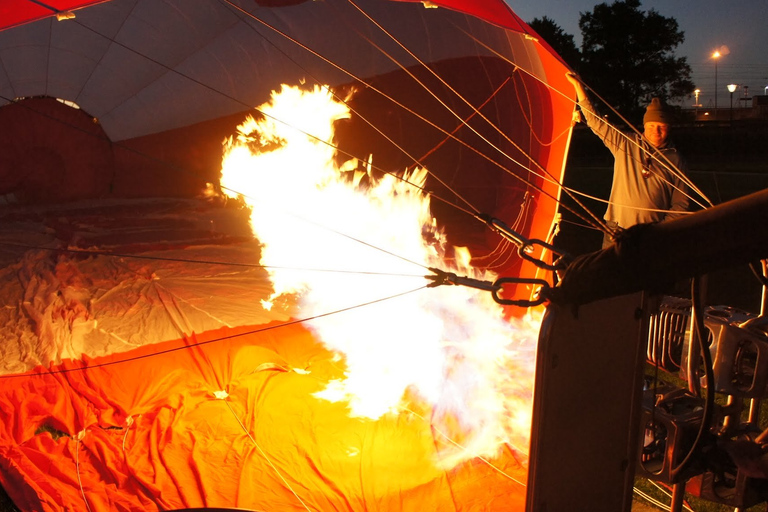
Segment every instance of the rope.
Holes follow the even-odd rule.
[[[282,481],[285,485],[307,511],[311,512],[311,510],[301,498],[286,479],[253,437],[249,431],[232,409],[227,400],[222,399],[231,413],[253,444]]]
[[[192,77],[166,65],[111,38],[101,33],[90,27],[85,26],[76,22],[93,33],[167,70],[190,81],[237,103],[238,103],[246,108],[255,110],[264,116],[293,129],[319,142],[327,145],[340,153],[348,157],[360,160],[365,160],[360,157],[345,151],[330,142],[319,139],[315,136],[297,128],[289,123],[281,120],[262,111],[257,108],[206,84]],[[324,60],[349,76],[369,86],[370,86],[350,72],[336,65],[297,41],[267,24],[255,16],[235,5],[230,0],[222,0],[222,1],[253,19],[262,23],[269,28],[271,28],[301,47]],[[370,126],[375,129],[398,149],[411,159],[415,159],[393,140],[388,137],[371,123],[357,112],[356,113]],[[371,166],[376,170],[394,177],[402,181],[407,183],[417,189],[424,191],[424,189],[408,181],[400,175],[380,168],[376,166]],[[436,198],[473,216],[477,211],[467,211],[445,199],[435,196]],[[137,154],[149,158],[148,156],[136,150],[126,147],[121,144],[116,144],[121,148],[130,150]],[[375,90],[395,103],[404,108],[404,106],[399,104],[393,99],[380,91]],[[268,42],[270,41],[252,27],[253,26],[247,25]],[[349,107],[348,103],[334,94],[335,97]],[[153,159],[159,163],[166,164],[166,162],[157,159]],[[193,176],[201,177],[195,173],[189,171]],[[459,199],[463,199],[460,195],[454,192]],[[229,190],[237,195],[239,191]],[[8,98],[3,98],[12,103],[12,100]],[[316,80],[317,84],[321,84],[320,80]],[[186,169],[177,169],[183,171],[187,171]],[[223,188],[225,191],[230,189]],[[308,70],[302,67],[304,71]],[[288,56],[281,52],[291,60]]]
[[[436,129],[447,134],[447,132],[411,109],[358,76],[315,51],[291,36],[271,25],[257,16],[227,0],[220,0],[249,18],[263,25],[289,41],[345,74],[414,116]],[[382,131],[365,117],[351,107],[345,99],[339,97],[332,92],[337,99],[346,105],[363,120],[366,124],[372,128],[417,165],[423,168],[427,168],[420,161]],[[444,182],[436,175],[427,169],[427,172],[471,209],[467,210],[455,204],[436,196],[439,199],[463,212],[473,216],[479,212],[473,205]],[[267,38],[253,27],[248,25],[260,36],[313,78],[315,82],[327,89],[326,85],[316,78],[305,68],[297,63],[280,50]],[[381,172],[395,176],[418,189],[424,191],[424,189],[413,184],[390,172],[374,167]],[[338,147],[330,145],[343,154],[355,158],[361,159],[342,151]],[[368,40],[372,45],[372,41]]]
[[[690,188],[711,205],[711,201],[702,193],[688,177],[673,165],[665,155],[660,154],[667,162],[662,162],[656,155],[648,153],[650,156],[670,172],[681,178]],[[570,101],[576,103],[571,97],[560,91],[531,73],[521,68],[517,68],[529,76],[533,78],[551,90],[556,92]],[[499,57],[514,65],[506,57],[465,31],[463,32],[479,44]],[[594,94],[624,121],[629,126],[639,135],[644,138],[644,136],[636,129],[602,98],[591,89]],[[592,113],[596,117],[626,138],[632,143],[637,144],[637,142],[622,131],[618,129],[606,121],[600,116]],[[702,207],[706,207],[685,191],[659,176],[662,179],[668,184]],[[599,223],[603,232],[608,233],[611,232],[600,218]],[[563,187],[563,191],[570,194],[575,193],[580,195],[584,195],[569,188]],[[592,212],[580,203],[576,201],[586,211],[590,213]],[[570,197],[575,200],[575,197]]]
[[[480,109],[484,108],[490,101],[496,97],[498,93],[502,90],[511,79],[512,75],[510,75],[490,94],[487,99],[476,108],[466,119],[462,119],[461,122],[450,132],[453,136],[476,115]],[[422,161],[424,160],[444,145],[447,141],[451,140],[451,136],[446,136],[446,137],[425,153],[420,159]]]
[[[549,179],[562,188],[562,183],[552,176],[550,172],[534,159],[514,141],[485,116],[428,66],[421,61],[416,55],[411,52],[395,38],[355,4],[353,0],[347,0],[387,35],[404,49],[447,88],[465,103],[473,109],[474,114],[478,115],[499,133],[508,142],[546,175],[546,177],[533,171],[530,167],[520,163],[488,140],[468,124],[456,113],[441,100],[427,87],[414,76],[403,66],[367,38],[368,41],[399,66],[453,115],[474,133],[503,156],[520,167],[527,170],[543,180]],[[597,226],[605,232],[610,232],[602,219],[596,216],[576,199],[571,198],[595,220]],[[516,96],[524,118],[528,121],[517,88],[515,87]],[[529,130],[536,140],[540,142],[530,122],[528,122]],[[570,131],[569,128],[552,140],[548,145],[552,144],[559,138]],[[504,57],[504,60],[514,66],[515,71],[520,68],[514,63]],[[529,182],[523,179],[528,185],[544,193],[543,191]],[[558,199],[546,194],[557,202],[562,206]],[[530,101],[528,107],[530,111]],[[502,168],[507,172],[507,168]]]
[[[436,124],[398,102],[371,84],[326,58],[292,37],[251,13],[237,6],[232,4],[230,0],[222,0],[255,21],[261,24],[342,72],[393,103],[468,149],[474,152],[487,161],[539,192],[543,195],[552,199],[562,207],[583,220],[589,222],[586,218],[566,205],[562,204],[559,199],[523,177],[515,174],[498,162],[468,143],[456,137],[451,133],[436,125]],[[552,177],[543,175],[506,155],[515,164],[539,178],[560,187],[563,185]],[[588,210],[584,208],[594,218],[597,225],[604,226],[603,222]],[[471,214],[471,212],[463,209],[452,203],[444,201],[448,204],[466,213]],[[504,59],[518,69],[517,65],[506,59]],[[417,164],[422,164],[414,159]],[[605,232],[609,232],[605,226]],[[430,175],[435,176],[431,171]],[[456,196],[463,200],[461,196]],[[519,150],[524,154],[526,152]],[[406,153],[407,156],[412,157]]]
[[[27,249],[93,256],[100,256],[158,261],[227,266],[234,267],[259,268],[267,269],[290,270],[302,272],[318,272],[363,275],[371,275],[387,277],[414,277],[423,278],[423,274],[385,273],[387,272],[356,271],[336,269],[301,268],[231,262],[225,262],[213,260],[199,260],[180,258],[175,258],[134,254],[116,253],[106,251],[64,248],[55,248],[11,242],[0,241],[0,246],[14,247]],[[428,266],[415,262],[410,262],[428,270]]]
[[[102,363],[89,365],[76,368],[68,368],[42,373],[25,373],[0,375],[0,380],[55,375],[91,370],[154,357],[183,350],[191,349],[205,345],[233,339],[244,336],[256,334],[303,323],[367,306],[401,297],[428,288],[424,286],[403,292],[383,298],[370,301],[360,304],[300,319],[290,321],[277,325],[270,325],[240,333],[220,337],[205,341],[186,344],[180,347],[172,348],[143,355]]]
[[[404,411],[408,412],[421,419],[428,424],[431,430],[439,434],[449,442],[462,450],[467,451],[466,447],[455,441],[435,426],[420,414],[406,407],[402,407]],[[522,482],[504,471],[482,456],[476,455],[472,457],[479,459],[489,467],[511,481],[523,487],[527,487],[526,483]],[[523,451],[518,449],[522,453],[526,453]]]
[[[502,137],[531,161],[535,163],[538,168],[547,171],[532,158],[500,129],[459,93],[448,83],[401,43],[389,32],[360,8],[353,0],[347,1],[360,11],[366,18],[402,48],[424,68],[440,81],[440,83],[453,93],[462,101],[472,109],[474,115],[476,115],[497,131]],[[364,38],[370,43],[396,64],[437,101],[451,114],[472,132],[497,152],[512,162],[525,169],[526,166],[518,162],[503,150],[494,144],[462,119],[459,115],[424,84],[413,75],[410,71],[375,44],[370,39]]]
[[[647,143],[647,140],[643,134],[623,117],[619,112],[597,93],[586,84],[582,84],[625,123],[643,141],[642,145],[623,131],[618,129],[598,114],[592,111],[588,111],[591,115],[605,124],[627,140],[631,144],[633,144],[644,153],[672,174],[679,178],[711,207],[712,203],[703,192],[699,190],[693,182],[669,160],[670,159],[658,149]],[[694,197],[662,177],[657,175],[658,178],[664,181],[675,189],[683,194],[702,208],[707,208]]]
[[[91,509],[88,501],[85,495],[83,484],[81,478],[79,460],[79,450],[81,441],[85,434],[85,430],[80,431],[76,437],[75,458],[76,469],[77,479],[79,487],[86,509],[90,512]]]
[[[248,105],[235,98],[215,89],[210,87],[202,82],[177,71],[150,57],[140,53],[100,33],[89,27],[82,26],[94,33],[152,62],[178,75],[188,79],[199,85],[250,108],[252,108]],[[370,87],[367,83],[346,70],[326,59],[320,55],[294,39],[280,31],[276,29],[257,17],[232,4],[229,0],[222,0],[233,8],[242,12],[253,19],[263,24],[308,51],[334,66],[347,74],[353,78]],[[486,155],[478,151],[473,147],[454,137],[453,138],[472,150],[478,153],[485,159],[502,168],[506,172],[510,172],[510,171],[491,159]],[[464,209],[453,203],[437,195],[432,194],[436,199],[444,202],[449,205],[454,207],[461,211],[476,216],[472,213],[477,213],[477,208],[473,211]],[[517,178],[541,192],[556,201],[559,199],[535,186],[530,182],[514,174],[510,173]],[[353,158],[360,158],[341,150],[337,147],[325,141],[319,141],[332,147],[341,153]],[[406,108],[390,97],[374,88],[374,90],[402,107],[400,108]],[[446,186],[456,197],[469,204],[463,197],[452,190]],[[264,115],[271,118],[280,123],[289,126],[289,124],[266,114],[261,112]],[[403,179],[403,178],[387,171],[376,168],[378,170],[384,173],[395,175],[399,179]],[[437,129],[450,136],[448,133],[430,122],[429,124]],[[526,166],[518,162],[514,162],[523,168],[526,169]],[[409,182],[409,184],[423,191],[423,189]],[[141,155],[141,153],[129,148],[125,148],[132,151]],[[546,180],[546,178],[535,173],[534,174],[541,178]],[[315,138],[310,134],[305,133],[307,132],[302,132],[306,135]],[[202,179],[198,174],[192,173],[197,177]],[[561,185],[555,179],[554,184]],[[571,212],[580,217],[581,217],[577,212]],[[166,162],[159,161],[161,163],[166,164]],[[186,169],[175,169],[184,171]],[[412,158],[411,156],[404,152],[408,156]],[[237,191],[232,191],[233,193],[237,193]],[[402,151],[402,147],[398,149]],[[530,168],[529,171],[533,172]],[[290,126],[295,129],[297,128]],[[9,99],[8,101],[13,101]]]
[[[516,71],[518,70],[542,84],[550,90],[564,97],[573,102],[572,98],[546,83],[538,77],[526,70],[519,67],[505,56],[501,54],[461,28],[456,27],[475,42],[491,52],[506,62],[514,66]],[[562,183],[554,179],[549,172],[544,170],[559,187],[569,195],[573,201],[583,209],[594,222],[594,225],[604,233],[608,234],[612,234],[606,223],[578,200],[575,196],[571,195],[570,190],[564,187]],[[561,207],[574,214],[585,222],[590,223],[590,220],[581,215],[576,213],[575,211],[568,207],[557,198],[556,200]],[[555,139],[549,142],[549,146],[554,143]],[[522,108],[522,105],[518,95],[518,101]],[[564,134],[559,134],[558,138]],[[529,128],[532,128],[529,122]],[[522,111],[526,110],[521,108]]]

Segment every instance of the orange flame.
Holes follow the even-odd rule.
[[[252,230],[263,245],[261,261],[268,269],[275,291],[269,302],[293,296],[298,298],[294,317],[315,318],[309,324],[318,339],[345,359],[345,379],[329,383],[317,396],[332,401],[348,401],[350,415],[375,419],[387,414],[421,414],[428,417],[442,437],[439,464],[447,468],[474,456],[494,456],[506,442],[526,452],[530,430],[534,351],[540,322],[531,315],[519,320],[507,320],[488,292],[463,287],[445,286],[404,293],[425,286],[429,266],[481,279],[496,278],[472,268],[468,251],[457,251],[456,264],[445,260],[445,239],[430,212],[430,200],[419,189],[426,183],[427,171],[420,168],[399,178],[389,175],[374,180],[369,171],[363,187],[359,170],[353,180],[348,169],[359,169],[357,161],[334,164],[333,121],[350,117],[349,109],[325,88],[316,87],[308,92],[286,85],[258,110],[265,114],[259,121],[251,118],[238,127],[238,138],[227,140],[220,185],[231,195],[242,197],[251,209]]]

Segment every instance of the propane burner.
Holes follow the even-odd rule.
[[[686,299],[666,296],[650,319],[646,357],[654,369],[653,376],[645,376],[640,427],[642,441],[639,451],[637,472],[639,476],[669,484],[687,482],[686,491],[707,500],[735,507],[747,507],[768,500],[768,468],[761,471],[759,462],[768,445],[768,430],[762,433],[758,422],[760,402],[768,393],[768,338],[761,317],[728,306],[710,306],[703,310],[705,345],[711,355],[712,367],[707,369],[698,343],[691,343],[691,302]],[[706,394],[712,392],[718,398],[710,415],[704,416]],[[706,370],[711,371],[713,390],[707,389]],[[702,425],[708,417],[710,424]]]

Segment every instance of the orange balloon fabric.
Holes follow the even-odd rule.
[[[347,407],[312,396],[331,379],[341,377],[343,368],[300,324],[275,323],[254,328],[222,329],[113,356],[68,363],[0,380],[0,406],[5,412],[0,456],[14,462],[3,475],[2,484],[23,510],[83,510],[87,505],[92,510],[169,510],[197,507],[229,507],[250,510],[523,510],[525,471],[521,456],[508,450],[494,461],[473,460],[446,472],[434,465],[435,446],[443,442],[423,416],[407,412],[373,421],[348,417]]]

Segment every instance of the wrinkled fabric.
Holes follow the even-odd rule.
[[[169,510],[197,507],[234,507],[250,510],[416,510],[523,510],[527,456],[508,447],[493,460],[474,459],[448,471],[436,467],[436,453],[449,442],[430,421],[433,411],[414,400],[409,410],[376,421],[350,418],[346,406],[313,396],[332,380],[344,378],[344,361],[320,344],[300,322],[279,311],[266,311],[259,303],[272,292],[265,270],[257,265],[260,245],[250,237],[240,210],[214,204],[202,209],[200,201],[158,200],[133,203],[111,202],[36,210],[38,215],[6,216],[0,227],[0,240],[14,239],[15,246],[1,245],[0,289],[3,293],[0,383],[0,483],[15,503],[25,511],[83,511],[100,511]],[[217,233],[200,231],[215,218]],[[98,246],[103,254],[77,252]],[[164,234],[159,244],[154,235]]]
[[[256,510],[523,510],[525,468],[509,450],[489,464],[476,459],[450,471],[441,471],[432,463],[436,444],[443,442],[424,418],[405,413],[375,421],[349,418],[344,406],[313,397],[330,379],[343,377],[338,363],[302,326],[272,323],[258,328],[222,329],[121,354],[40,369],[0,380],[0,408],[7,419],[0,428],[0,472],[2,485],[23,510],[84,510],[84,498],[92,511],[125,510],[170,510],[186,507],[235,507]]]

